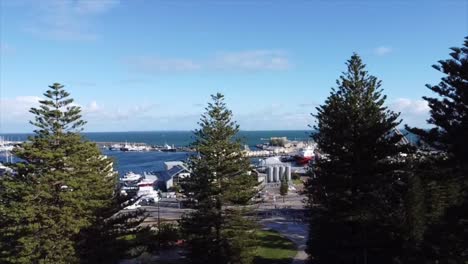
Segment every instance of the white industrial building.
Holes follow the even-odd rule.
[[[160,187],[164,187],[162,188],[168,190],[173,187],[174,187],[174,185],[178,184],[180,179],[190,176],[190,172],[188,168],[186,166],[184,162],[180,161],[170,161],[168,162],[164,162],[165,166],[165,171],[162,172],[159,176],[159,181],[158,186]]]
[[[263,182],[264,184],[275,183],[279,183],[284,180],[290,183],[291,179],[292,168],[290,164],[281,162],[280,157],[271,157],[261,161],[259,165],[264,173],[259,173],[258,180],[259,182]]]

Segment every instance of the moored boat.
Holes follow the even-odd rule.
[[[139,181],[142,177],[142,175],[131,172],[129,172],[123,176],[120,180],[124,182],[129,181]]]
[[[314,159],[315,153],[315,149],[311,146],[310,145],[306,147],[299,150],[299,151],[294,157],[297,163],[301,165],[305,165],[309,163],[310,161]]]

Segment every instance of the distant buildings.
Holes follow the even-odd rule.
[[[158,188],[167,191],[173,190],[175,185],[178,185],[180,180],[186,177],[190,177],[190,172],[183,161],[170,161],[165,163],[165,171],[161,172],[158,176]]]

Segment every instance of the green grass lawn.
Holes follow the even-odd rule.
[[[294,185],[302,185],[303,183],[303,181],[299,179],[293,179],[292,181]]]
[[[289,264],[292,260],[293,257],[297,254],[297,250],[296,246],[293,242],[274,231],[265,231],[261,230],[263,231],[258,231],[258,246],[257,252],[254,263],[257,264]]]

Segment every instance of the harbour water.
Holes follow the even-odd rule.
[[[164,161],[186,161],[191,153],[183,152],[157,152],[153,151],[145,152],[132,152],[112,151],[103,149],[103,154],[114,159],[114,166],[120,174],[124,174],[130,171],[137,173],[150,172],[160,171],[164,170]]]
[[[102,151],[104,155],[114,158],[115,162],[115,167],[120,174],[132,171],[137,173],[159,171],[164,170],[164,161],[170,161],[187,160],[190,154],[186,152],[158,152],[154,151],[140,152],[130,152],[112,151],[104,149]],[[145,143],[148,145],[162,145],[166,144],[178,146],[187,146],[194,141],[193,131],[146,131],[144,132],[96,132],[82,133],[86,138],[92,141],[99,142],[124,142],[133,143],[131,142]],[[300,140],[302,141],[309,140],[311,131],[300,130],[302,131],[283,130],[285,131],[240,131],[238,136],[243,140],[243,142],[253,148],[255,145],[268,142],[271,137],[286,137],[291,140]],[[33,134],[9,133],[11,134],[0,134],[0,136],[7,140],[20,141],[24,141]],[[4,153],[0,153],[0,162],[5,162],[5,158]]]
[[[141,143],[145,143],[149,145],[162,145],[166,144],[178,146],[187,146],[194,141],[193,131],[143,131],[141,132],[87,132],[82,134],[91,141],[100,142],[126,142],[131,143],[136,142]],[[291,140],[308,140],[312,131],[302,130],[278,130],[276,131],[241,131],[237,134],[247,145],[254,146],[258,144],[267,142],[272,137],[286,137]],[[23,141],[33,134],[19,133],[14,133],[4,134],[0,133],[0,136],[10,140]]]
[[[129,171],[140,173],[145,172],[159,171],[164,170],[164,161],[172,161],[185,160],[189,157],[190,153],[184,152],[158,152],[154,151],[140,152],[130,152],[112,151],[103,149],[103,154],[115,159],[115,167],[119,173],[123,174]],[[99,132],[83,133],[85,137],[92,141],[101,142],[105,141],[120,142],[131,142],[145,143],[149,145],[162,145],[166,144],[178,146],[187,146],[194,140],[192,131],[148,131],[146,132]],[[313,131],[299,130],[285,130],[281,131],[240,131],[239,136],[246,144],[253,148],[255,145],[268,142],[271,137],[286,137],[291,140],[296,140],[305,141],[310,140],[310,135]],[[8,140],[21,141],[25,141],[30,134],[0,134],[0,136]],[[5,158],[4,153],[0,153],[0,162],[5,162]],[[415,141],[414,135],[408,134],[408,139],[413,142]]]

